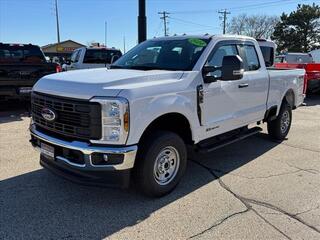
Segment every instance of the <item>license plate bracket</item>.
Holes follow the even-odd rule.
[[[49,145],[45,143],[41,143],[40,148],[42,156],[43,155],[49,159],[54,160],[55,156],[55,154],[54,147]]]

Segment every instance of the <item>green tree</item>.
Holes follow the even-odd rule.
[[[297,10],[292,12],[288,15],[284,13],[281,15],[280,22],[276,26],[272,36],[272,39],[277,43],[278,47],[278,51],[307,52],[320,46],[320,7],[314,3],[311,5],[298,5]]]

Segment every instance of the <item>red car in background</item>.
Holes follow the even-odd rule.
[[[311,55],[306,53],[288,53],[285,55],[281,55],[276,57],[274,66],[277,68],[285,69],[302,68],[306,70],[305,87],[305,92],[315,92],[320,90],[320,63],[314,63]]]

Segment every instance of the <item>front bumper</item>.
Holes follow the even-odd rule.
[[[130,170],[133,168],[137,152],[137,146],[127,146],[123,147],[109,146],[103,146],[93,145],[89,143],[77,141],[72,141],[70,142],[53,137],[37,130],[33,124],[30,127],[31,139],[30,141],[35,148],[40,151],[42,143],[48,144],[54,148],[56,152],[54,158],[51,159],[41,154],[40,160],[40,164],[46,168],[62,176],[79,183],[88,184],[114,186],[114,185],[118,186],[125,187],[129,184]],[[111,161],[110,163],[106,162],[98,165],[94,163],[93,159],[97,154],[110,156],[119,158],[121,156],[120,162],[115,164]],[[82,161],[78,161],[77,157],[69,158],[70,152],[82,159]],[[67,151],[69,155],[64,155]],[[121,180],[116,180],[119,176]]]

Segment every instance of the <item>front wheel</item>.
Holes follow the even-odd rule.
[[[290,129],[292,120],[292,111],[291,107],[287,102],[283,102],[278,115],[276,119],[268,122],[268,132],[271,137],[277,140],[284,140],[286,137]]]
[[[141,191],[149,196],[158,197],[165,195],[172,191],[180,181],[186,169],[187,157],[187,150],[184,141],[175,133],[164,131],[160,131],[148,136],[140,146],[140,151],[137,158],[137,164],[135,167],[135,179]]]

